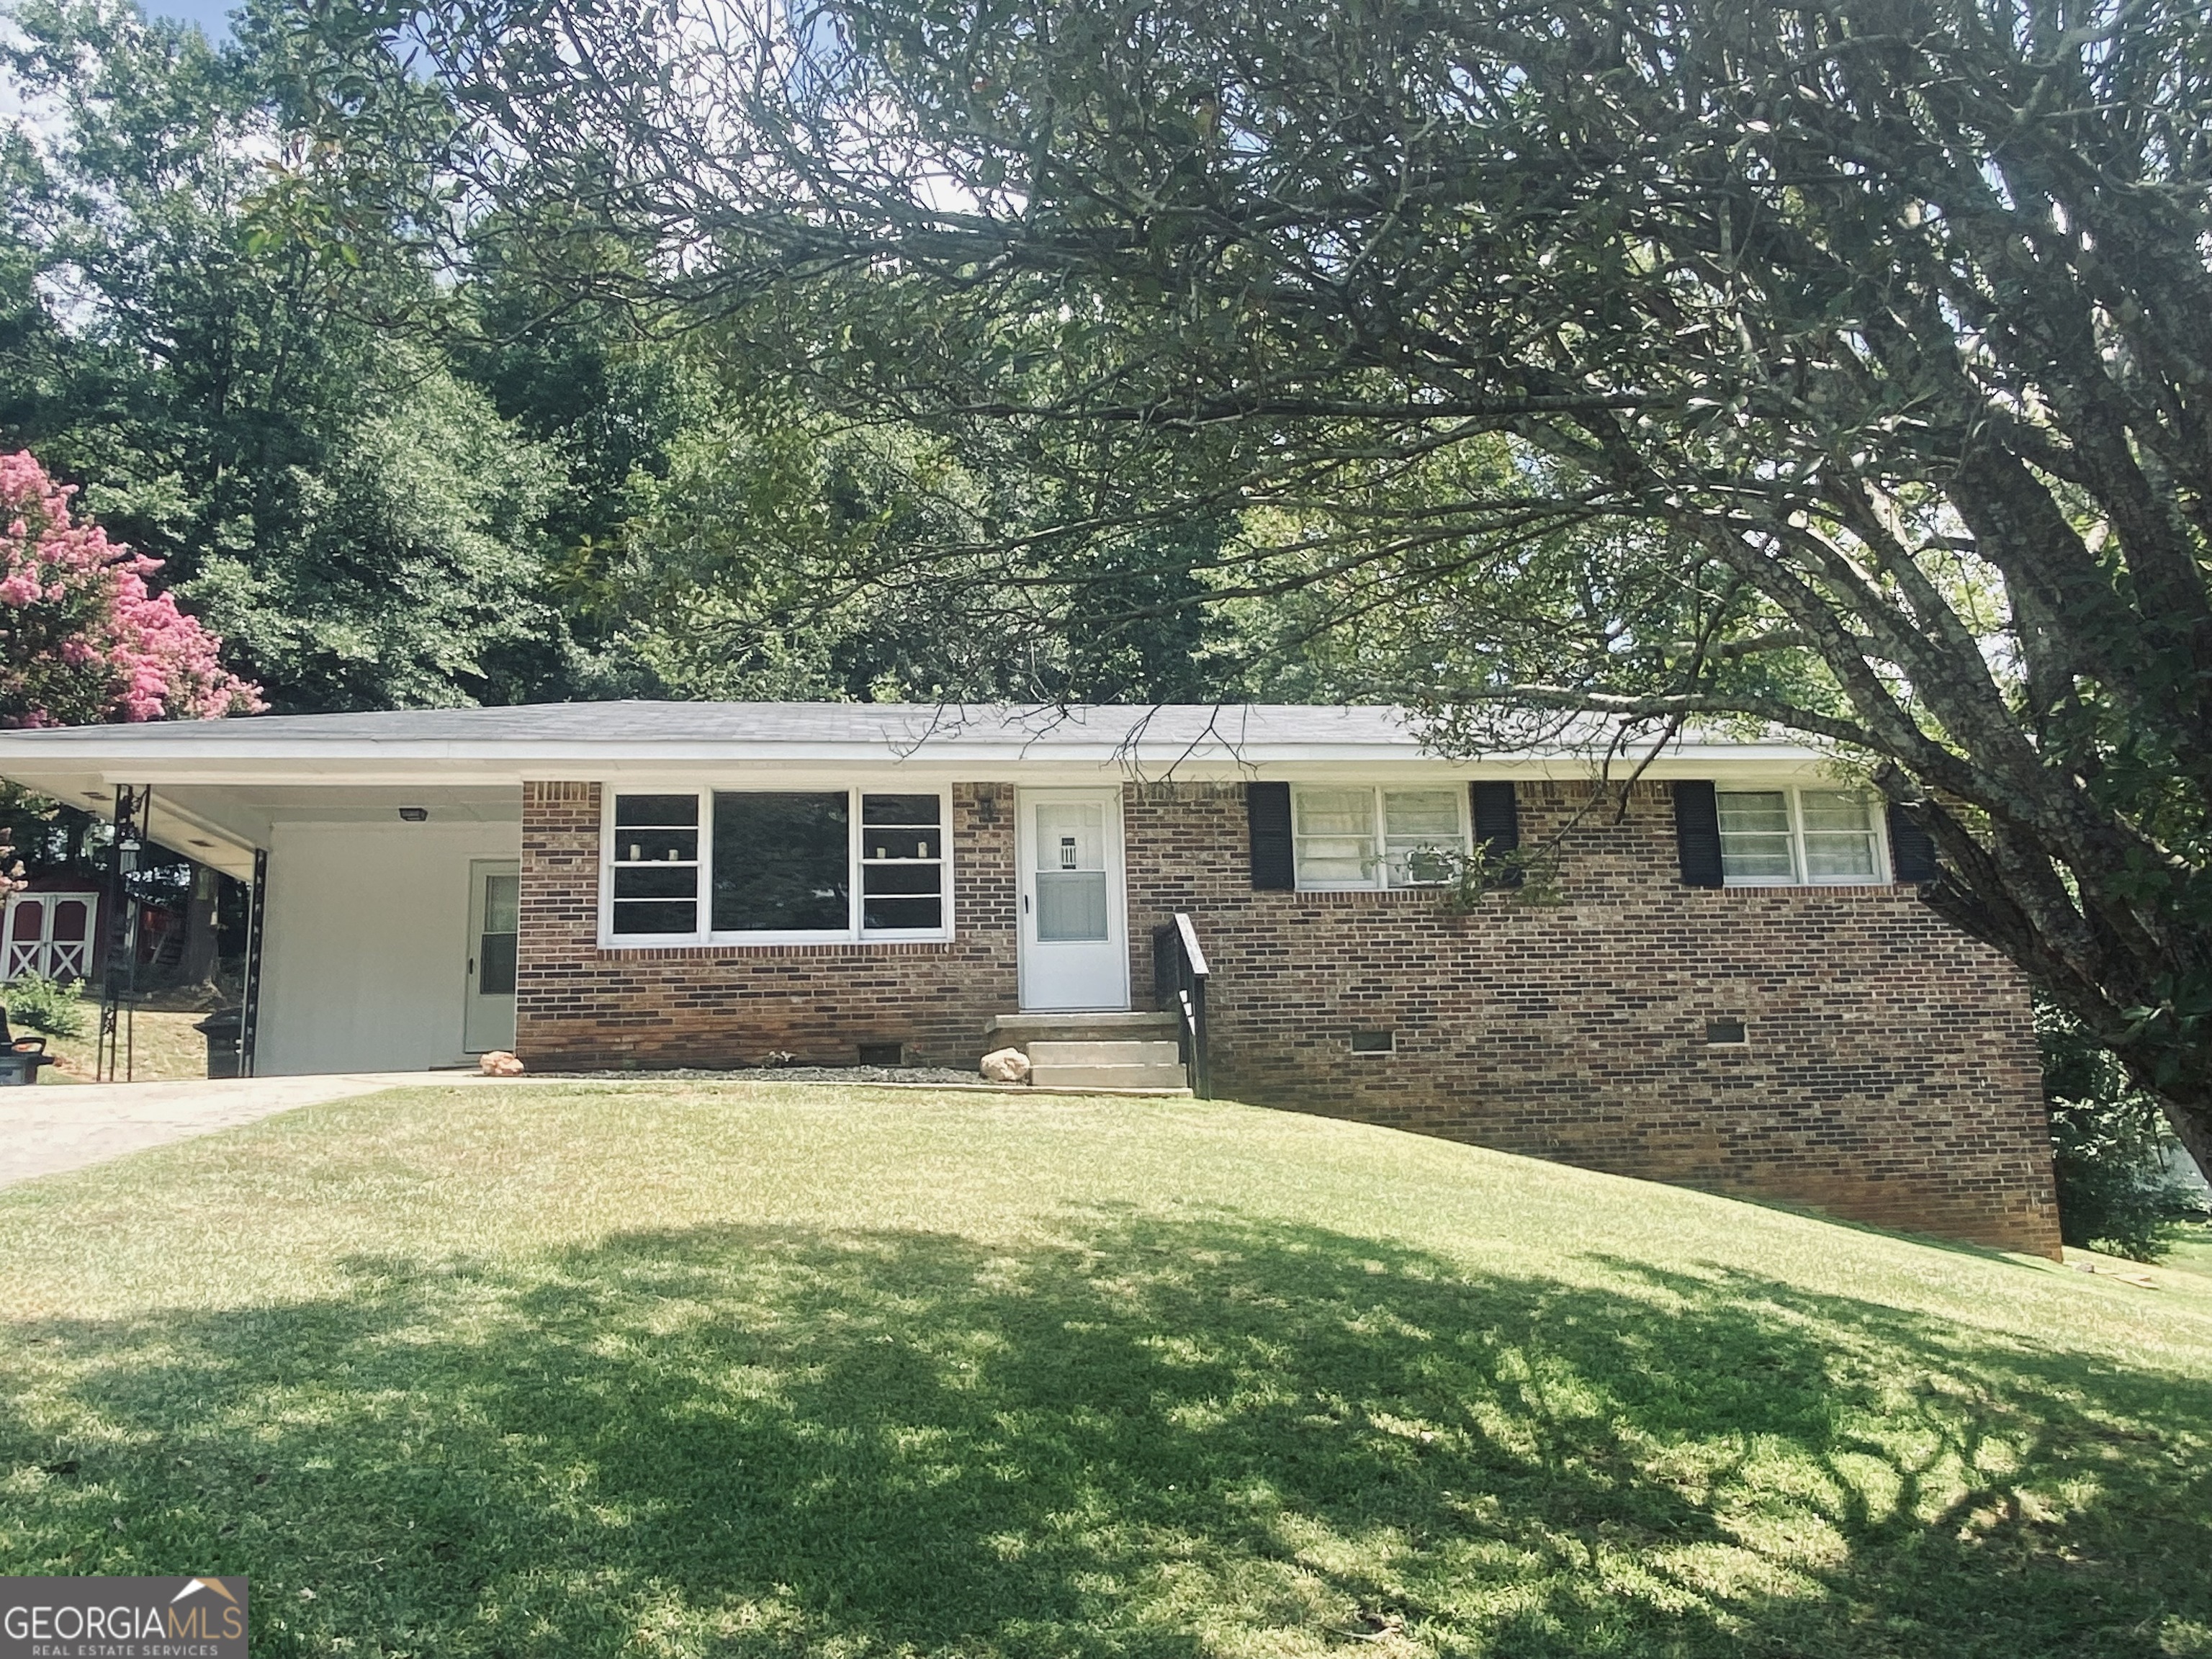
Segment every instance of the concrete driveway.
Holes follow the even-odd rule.
[[[498,1082],[465,1072],[410,1072],[163,1082],[0,1088],[0,1187],[107,1160],[126,1153],[248,1122],[306,1104],[398,1087]]]

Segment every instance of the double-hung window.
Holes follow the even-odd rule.
[[[613,794],[606,830],[604,935],[614,944],[726,943],[947,938],[950,804],[941,793],[880,793],[849,788],[830,790],[738,790]]]
[[[617,796],[613,811],[610,931],[616,935],[688,934],[697,932],[700,886],[700,799],[696,794],[654,793]]]
[[[1455,857],[1468,850],[1465,790],[1375,787],[1297,787],[1291,791],[1293,840],[1297,885],[1302,890],[1353,889],[1427,885],[1449,882],[1455,874]]]
[[[1887,879],[1879,816],[1873,798],[1856,791],[1822,789],[1722,790],[1716,791],[1724,882],[1729,885],[1862,884]]]

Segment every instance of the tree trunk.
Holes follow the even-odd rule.
[[[2195,1085],[2155,1091],[2169,1122],[2209,1186],[2212,1184],[2212,1080],[2199,1080]]]

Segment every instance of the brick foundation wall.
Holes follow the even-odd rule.
[[[772,1052],[791,1053],[801,1064],[854,1065],[860,1042],[904,1042],[908,1063],[972,1066],[980,1056],[985,1021],[1017,1006],[1013,790],[995,785],[961,786],[953,792],[954,941],[601,950],[597,941],[600,787],[595,784],[537,782],[524,785],[516,1053],[540,1069],[754,1066]]]
[[[1210,994],[1216,1091],[1224,1096],[1419,1131],[1622,1174],[1814,1206],[1844,1217],[2047,1255],[2058,1248],[2046,1121],[2024,986],[2003,961],[1933,915],[1905,888],[1695,890],[1679,883],[1670,801],[1662,786],[1637,786],[1625,813],[1588,812],[1569,836],[1559,905],[1515,904],[1496,896],[1461,915],[1435,892],[1256,893],[1251,890],[1241,786],[1132,786],[1125,793],[1133,987],[1142,1006],[1152,981],[1150,929],[1180,908],[1193,914],[1213,969]],[[860,1042],[904,1042],[910,1062],[969,1066],[981,1053],[985,1021],[1017,1006],[1013,788],[967,784],[954,790],[954,942],[599,951],[596,933],[599,789],[592,784],[525,786],[517,1051],[539,1068],[750,1065],[776,1050],[816,1063],[853,1064]],[[1539,783],[1520,790],[1523,841],[1533,843],[1590,804],[1585,787]],[[1744,1020],[1745,1046],[1708,1046],[1708,1019]],[[1352,1032],[1388,1030],[1395,1052],[1354,1055]]]
[[[1524,846],[1583,811],[1565,844],[1559,905],[1516,903],[1495,894],[1467,915],[1428,892],[1290,893],[1251,891],[1241,787],[1176,786],[1132,789],[1126,805],[1135,986],[1151,986],[1150,928],[1180,909],[1192,914],[1212,970],[1208,1001],[1215,1090],[1224,1096],[1389,1125],[1621,1174],[1817,1207],[1844,1217],[2049,1255],[2059,1248],[2048,1129],[2026,988],[2007,963],[1935,915],[1906,888],[1698,890],[1680,884],[1669,793],[1660,784],[1633,787],[1625,817],[1575,784],[1524,784],[1518,793]],[[1394,1032],[1394,1054],[1353,1054],[1350,1037],[1358,1030]],[[1709,1046],[1709,1019],[1744,1020],[1746,1045]]]

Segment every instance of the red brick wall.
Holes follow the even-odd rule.
[[[1152,981],[1150,929],[1180,908],[1192,913],[1211,960],[1214,1079],[1222,1095],[1415,1130],[1628,1175],[1815,1206],[1850,1218],[2046,1254],[2058,1245],[2045,1120],[2025,991],[2010,968],[1893,887],[1704,891],[1680,885],[1664,787],[1638,786],[1625,814],[1589,813],[1570,835],[1558,906],[1491,899],[1463,915],[1433,892],[1253,893],[1241,786],[1133,786],[1125,795],[1133,974],[1140,1006]],[[518,1052],[538,1067],[750,1065],[774,1050],[820,1063],[852,1064],[859,1042],[905,1042],[909,1060],[967,1066],[981,1054],[986,1020],[1018,1005],[1012,787],[963,785],[954,793],[955,942],[601,951],[596,945],[599,787],[543,782],[525,787]],[[1534,842],[1589,802],[1581,786],[1538,784],[1520,790],[1523,841]],[[1747,1046],[1708,1047],[1707,1020],[1743,1018]],[[1353,1055],[1352,1031],[1393,1030],[1395,1054]]]
[[[980,1055],[985,1021],[1017,1006],[1012,790],[994,785],[960,786],[952,793],[956,940],[945,942],[601,950],[596,943],[600,799],[599,785],[540,782],[524,785],[517,1051],[530,1065],[550,1069],[752,1066],[774,1051],[793,1054],[803,1063],[853,1065],[860,1042],[905,1042],[908,1063],[972,1065]]]
[[[1852,1218],[2051,1255],[2058,1248],[2046,1117],[2025,988],[2009,966],[1897,887],[1699,890],[1680,884],[1669,792],[1650,784],[1632,790],[1626,813],[1589,812],[1566,840],[1559,905],[1515,903],[1497,894],[1462,915],[1433,892],[1258,893],[1251,891],[1241,787],[1188,786],[1132,790],[1127,806],[1135,986],[1150,987],[1150,928],[1180,908],[1192,914],[1212,969],[1208,1006],[1216,1092],[1457,1139],[1618,1173],[1819,1207]],[[1534,844],[1591,799],[1587,787],[1539,783],[1519,790],[1523,844]],[[1731,1016],[1747,1022],[1747,1046],[1709,1047],[1706,1021]],[[1393,1030],[1395,1054],[1353,1054],[1354,1030]]]

